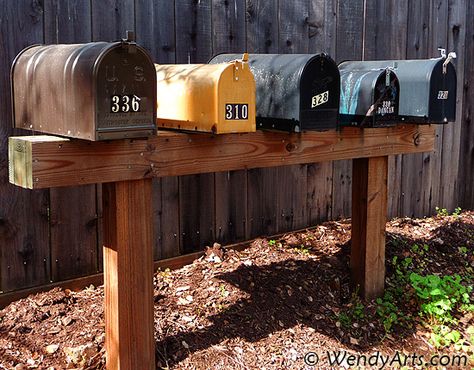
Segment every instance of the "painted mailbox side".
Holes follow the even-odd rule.
[[[375,127],[395,125],[399,119],[399,99],[400,87],[397,76],[391,69],[375,67],[365,62],[344,62],[339,65],[341,76],[340,121],[340,125],[345,126],[349,125]]]
[[[226,133],[255,132],[255,84],[253,76],[246,63],[237,62],[214,65],[201,64],[191,65],[155,65],[157,76],[157,122],[159,127],[192,131],[210,132],[218,134]]]

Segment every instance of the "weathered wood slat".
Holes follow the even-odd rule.
[[[269,187],[270,194],[273,198],[274,203],[273,207],[277,207],[276,211],[277,219],[277,231],[282,232],[300,228],[307,223],[307,164],[302,165],[286,166],[278,168],[276,182],[273,182],[273,186]],[[291,2],[283,1],[279,1],[279,53],[287,54],[290,53],[308,53],[309,47],[309,26],[308,21],[310,13],[310,0],[297,0]]]
[[[7,180],[7,153],[8,149],[7,138],[14,134],[24,134],[24,131],[12,130],[11,111],[10,84],[9,76],[11,64],[16,55],[24,48],[32,44],[43,42],[43,10],[39,2],[32,2],[28,0],[18,1],[0,1],[0,30],[2,37],[0,44],[0,247],[0,291],[8,291],[41,284],[46,284],[51,279],[50,270],[49,229],[48,220],[49,190],[42,191],[26,192],[11,186]]]
[[[137,41],[151,53],[153,60],[157,63],[166,64],[175,62],[175,53],[176,49],[175,44],[175,32],[173,32],[175,28],[175,0],[161,1],[135,0],[135,14]]]
[[[423,179],[426,174],[424,173],[426,165],[423,160],[423,153],[418,154],[403,155],[401,164],[403,176],[401,178],[401,192],[399,201],[401,205],[397,214],[394,204],[395,200],[391,195],[389,190],[389,218],[397,215],[423,217],[423,206],[422,202],[423,194]],[[429,35],[428,25],[430,18],[430,3],[427,1],[422,2],[418,1],[409,1],[408,8],[407,40],[406,55],[407,59],[414,59],[429,58],[434,55],[429,55],[428,49]],[[389,189],[391,182],[391,174],[389,170]]]
[[[204,0],[200,1],[190,0],[179,0],[175,1],[176,43],[176,61],[179,63],[206,63],[210,58],[212,54],[212,41],[211,37],[212,33],[211,16],[211,0]]]
[[[328,161],[308,165],[307,172],[307,209],[308,225],[315,225],[316,223],[331,219],[332,215],[332,201],[333,169],[334,163]],[[309,38],[308,53],[315,53],[326,52],[334,59],[336,54],[337,12],[338,0],[317,0],[310,2],[309,17]]]
[[[395,2],[388,0],[367,0],[365,13],[364,60],[401,59],[405,59],[406,55],[407,36],[407,32],[400,32],[401,29],[407,30],[408,4],[408,0],[400,0]],[[401,178],[405,182],[407,178],[413,179],[415,175],[402,177],[402,156],[389,157],[389,184],[388,199],[390,212],[389,217],[393,217],[399,214],[402,202],[405,195],[409,198],[412,191],[417,191],[399,184],[396,180]],[[412,172],[412,166],[409,164],[412,158],[407,158],[405,164],[409,167],[408,171]]]
[[[270,168],[264,168],[248,171],[247,176],[247,215],[247,237],[249,238],[261,235],[267,235],[274,234],[278,231],[277,218],[277,211],[278,207],[276,194],[279,188],[275,186],[277,178],[277,170]],[[279,53],[279,0],[249,0],[247,3],[247,39],[248,51],[251,53]]]
[[[88,185],[75,188],[51,188],[50,193],[50,226],[52,273],[52,280],[57,281],[70,279],[80,276],[96,273],[99,268],[98,264],[99,256],[103,252],[97,245],[98,239],[96,189],[96,185]],[[63,43],[90,42],[92,37],[91,28],[91,7],[89,2],[47,0],[45,4],[45,29],[44,34],[46,43]]]
[[[91,1],[92,7],[92,21],[93,41],[116,41],[125,37],[125,30],[135,30],[134,9],[134,0],[100,0],[100,1]]]
[[[160,1],[136,0],[135,5],[135,14],[137,41],[147,49],[156,63],[171,64],[176,62],[175,15],[175,1]],[[177,256],[180,252],[179,225],[179,188],[178,177],[162,179],[153,178],[153,209],[156,240],[154,244],[154,259]]]
[[[364,0],[355,0],[351,1],[338,1],[337,18],[336,52],[335,59],[339,63],[346,60],[361,60],[363,56],[364,18]],[[351,193],[352,171],[352,165],[351,161],[338,161],[333,163],[332,213],[331,214],[333,219],[344,217],[350,217],[351,213]]]
[[[247,10],[246,24],[247,32],[247,48],[250,53],[278,53],[278,0],[246,0]]]
[[[443,127],[439,124],[436,128],[436,132],[435,151],[423,155],[423,161],[425,165],[423,169],[423,182],[422,180],[423,196],[422,200],[423,206],[423,215],[433,215],[437,206],[443,207],[440,203],[441,168],[443,145]],[[448,4],[449,0],[431,0],[431,4],[429,30],[430,34],[429,50],[428,52],[430,56],[439,54],[438,48],[447,48],[448,20]],[[451,150],[449,147],[447,150]]]
[[[378,156],[429,151],[433,149],[434,131],[432,126],[400,125],[396,127],[372,129],[345,128],[341,131],[309,132],[301,134],[291,134],[259,131],[255,133],[213,136],[208,134],[162,133],[147,140],[119,140],[111,142],[89,142],[49,136],[35,136],[13,137],[9,138],[10,158],[10,182],[26,188],[38,188],[118,181],[152,177],[160,177],[253,168],[274,167],[278,166],[332,160]]]
[[[460,205],[469,209],[474,209],[474,192],[472,187],[474,183],[474,139],[474,121],[473,117],[474,113],[474,79],[471,77],[474,76],[474,22],[470,21],[466,22],[466,50],[464,70],[464,74],[465,78],[463,82],[463,112],[462,121],[460,167],[459,189],[461,200]],[[466,20],[472,20],[474,16],[474,2],[470,1],[467,5]]]
[[[211,173],[198,175],[179,177],[179,199],[180,253],[188,253],[202,249],[208,243],[215,240],[215,174]],[[213,25],[212,20],[212,0],[194,1],[175,1],[176,27],[176,62],[181,63],[206,63],[212,56]]]
[[[454,62],[457,67],[457,76],[458,80],[457,93],[456,121],[451,124],[443,125],[443,143],[441,159],[440,197],[439,201],[439,205],[451,212],[459,205],[458,186],[461,138],[463,96],[464,88],[463,84],[464,78],[465,49],[466,21],[473,23],[473,19],[466,18],[466,12],[467,0],[452,0],[448,2],[448,29],[447,50],[457,52],[457,58]]]
[[[226,244],[245,239],[246,235],[247,211],[247,170],[241,170],[239,171],[230,171],[215,173],[215,238],[218,242]],[[213,55],[221,53],[242,53],[246,50],[246,34],[245,30],[246,12],[245,1],[241,0],[235,0],[231,1],[223,0],[214,0],[212,3],[212,21],[213,33],[212,37],[213,51]]]

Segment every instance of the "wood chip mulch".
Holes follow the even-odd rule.
[[[207,249],[206,254],[192,264],[174,271],[160,271],[155,274],[155,330],[157,367],[176,369],[288,369],[329,368],[327,354],[336,351],[370,355],[378,352],[392,356],[396,351],[429,355],[437,352],[428,341],[426,329],[419,326],[410,329],[397,328],[387,336],[375,313],[376,302],[365,302],[365,316],[346,325],[341,324],[340,315],[357,302],[350,285],[349,268],[350,246],[350,221],[328,222],[302,232],[288,234],[276,239],[255,239],[242,251],[227,249],[217,244]],[[17,301],[0,311],[0,369],[105,369],[103,291],[101,286],[88,288],[78,292],[56,289]],[[414,244],[429,244],[430,262],[423,268],[426,273],[447,274],[464,273],[466,268],[474,265],[474,212],[465,212],[460,215],[420,219],[400,218],[387,223],[387,258],[412,256]],[[321,363],[315,367],[305,366],[304,357],[309,351],[318,354]],[[472,316],[461,321],[464,328],[474,324]],[[443,354],[458,353],[452,348],[444,348]],[[350,368],[347,361],[333,368]],[[394,273],[387,266],[387,280]],[[460,253],[460,248],[467,248],[467,253]]]

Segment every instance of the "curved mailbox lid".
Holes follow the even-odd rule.
[[[399,121],[398,111],[400,86],[396,74],[390,69],[381,69],[366,62],[350,62],[342,62],[339,66],[341,77],[340,124],[345,125],[349,124],[354,125],[382,126],[394,124]]]
[[[12,86],[14,121],[15,126],[65,136],[93,140],[148,136],[155,132],[155,75],[152,61],[144,49],[132,42],[123,41],[114,43],[98,42],[83,44],[57,45],[43,45],[30,47],[19,53],[12,66]]]
[[[247,63],[237,60],[233,62],[213,65],[203,64],[179,65],[155,65],[157,76],[157,122],[160,127],[194,131],[211,132],[219,134],[237,132],[255,132],[255,82]]]
[[[399,114],[402,120],[406,120],[418,123],[443,123],[455,121],[456,111],[456,96],[457,82],[456,71],[453,63],[449,62],[446,65],[446,73],[443,72],[443,68],[446,58],[434,58],[430,59],[400,60],[392,60],[361,62],[359,63],[370,63],[373,67],[380,68],[392,67],[395,72],[399,80],[400,86],[400,97]]]
[[[326,129],[336,127],[339,102],[339,73],[337,66],[331,58],[324,54],[249,54],[249,64],[255,78],[257,91],[257,123],[259,127],[278,129],[288,131],[299,131],[309,129]],[[210,63],[216,63],[227,62],[238,58],[238,54],[220,54],[211,59]]]

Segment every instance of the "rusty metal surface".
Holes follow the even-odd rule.
[[[249,54],[249,64],[255,78],[257,99],[257,127],[299,132],[305,130],[322,130],[335,128],[337,124],[339,101],[340,78],[337,66],[331,58],[324,54]],[[239,58],[239,54],[220,54],[211,59],[210,64],[228,62]],[[325,94],[324,99],[316,101]]]
[[[153,63],[145,50],[132,42],[121,41],[112,43],[98,42],[82,44],[58,45],[39,45],[24,49],[13,62],[11,75],[12,81],[12,96],[15,127],[88,140],[143,137],[153,134],[156,130],[155,95],[156,76]]]

